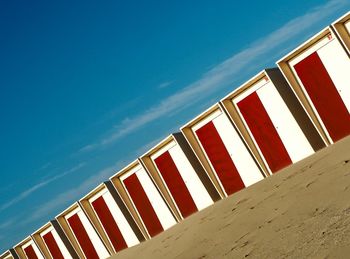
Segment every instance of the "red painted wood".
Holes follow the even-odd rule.
[[[184,181],[180,174],[177,167],[168,151],[165,152],[154,160],[154,161],[164,180],[180,211],[183,217],[187,217],[198,210],[189,191],[186,186]]]
[[[29,259],[38,259],[38,258],[35,252],[33,247],[31,246],[33,245],[31,245],[27,246],[25,249],[24,247],[24,251],[26,255],[28,258]]]
[[[43,239],[47,247],[50,252],[50,253],[54,259],[64,259],[64,257],[60,250],[60,249],[53,236],[52,232],[49,232],[43,236]]]
[[[119,251],[123,249],[127,248],[127,245],[122,234],[109,209],[103,197],[102,196],[92,202],[92,205],[96,212],[98,217],[100,220],[108,236],[112,243],[112,244],[116,251]]]
[[[123,180],[124,183],[143,221],[151,237],[155,236],[164,230],[159,220],[157,215],[152,206],[139,180],[136,174],[132,174],[127,178]]]
[[[237,169],[232,160],[230,155],[227,150],[216,128],[212,121],[202,127],[196,130],[196,134],[198,137],[208,157],[216,172],[216,173],[224,188],[226,193],[229,195],[240,190],[244,188],[245,186],[241,178]]]
[[[322,61],[316,51],[294,66],[298,76],[302,82],[307,92],[333,141],[336,141],[350,134],[350,116],[348,111],[332,80],[322,62]]]
[[[254,92],[245,98],[237,104],[239,109],[243,116],[251,132],[271,170],[274,173],[283,168],[291,164],[292,161],[283,143],[270,118],[256,92]]]
[[[70,226],[76,237],[79,244],[82,249],[84,254],[87,258],[88,259],[97,259],[99,258],[97,253],[85,229],[78,215],[76,214],[72,216],[67,220]]]

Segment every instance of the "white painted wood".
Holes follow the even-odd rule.
[[[80,207],[77,206],[76,208],[69,212],[70,213],[65,214],[64,218],[67,220],[67,219],[76,214],[80,211],[81,211]]]
[[[267,78],[264,78],[256,82],[251,86],[243,92],[237,96],[236,96],[232,99],[231,100],[236,107],[237,109],[237,104],[251,94],[255,92],[260,88],[266,84],[270,82]]]
[[[98,192],[88,199],[88,200],[90,204],[92,203],[100,197],[104,195],[105,193],[109,192],[107,188],[103,188],[102,190]]]
[[[66,258],[72,258],[72,257],[69,252],[68,250],[59,236],[56,230],[54,230],[53,229],[52,234],[61,252],[65,259]]]
[[[217,110],[207,116],[191,127],[192,131],[194,132],[200,128],[216,118],[217,117],[222,115],[222,111],[219,109],[217,109]]]
[[[44,231],[40,233],[40,235],[43,241],[43,235],[44,237],[47,233],[51,232],[61,252],[64,257],[64,258],[71,259],[72,257],[61,239],[58,234],[56,230],[51,226]],[[48,251],[49,251],[51,255],[51,253],[45,242],[44,240],[45,247],[46,246]]]
[[[119,178],[122,182],[123,184],[123,180],[124,180],[130,176],[131,175],[141,170],[143,170],[142,166],[139,164],[133,167],[129,170],[121,175]]]
[[[345,22],[344,25],[349,34],[350,34],[350,20],[349,20]]]
[[[213,121],[214,125],[218,132],[228,152],[240,175],[243,182],[246,187],[251,185],[263,179],[263,176],[259,168],[252,157],[247,148],[242,141],[236,130],[234,128],[228,118],[223,114],[217,117]]]
[[[36,244],[35,244],[33,240],[31,240],[26,243],[27,244],[22,245],[22,249],[26,257],[28,258],[24,250],[26,248],[30,246],[32,246],[34,251],[36,255],[39,259],[44,259],[44,258],[41,253],[39,249]]]
[[[155,160],[156,158],[160,156],[167,151],[173,147],[177,145],[177,143],[173,140],[171,141],[167,144],[165,145],[155,152],[150,156],[151,160]]]
[[[320,48],[317,52],[337,89],[348,111],[350,112],[350,88],[349,84],[350,74],[350,60],[348,56],[343,48],[338,41],[334,40],[322,48]]]
[[[292,69],[297,63],[298,63],[307,57],[311,54],[317,51],[332,41],[337,41],[334,34],[332,33],[331,32],[331,37],[326,36],[322,38],[318,41],[299,54],[293,58],[288,62]],[[295,74],[297,73],[294,70]]]
[[[141,169],[136,172],[136,174],[155,212],[156,213],[163,228],[165,230],[176,224],[176,221],[170,210],[150,178],[147,173],[144,169]]]
[[[269,82],[256,91],[258,96],[270,118],[289,155],[291,159],[294,163],[314,153],[314,151],[312,147],[293,116],[284,102],[277,90],[271,82]]]
[[[135,245],[139,243],[139,241],[136,236],[134,232],[130,226],[124,215],[120,209],[110,193],[107,192],[102,195],[104,199],[122,235],[128,247],[134,246]]]
[[[177,144],[168,150],[180,174],[184,181],[186,186],[189,191],[198,210],[201,210],[213,204],[213,200],[211,198],[197,174],[187,158],[184,153]]]

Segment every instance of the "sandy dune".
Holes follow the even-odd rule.
[[[132,248],[125,250],[112,258],[242,258],[350,258],[350,136],[334,145],[320,151],[314,155],[240,192],[235,194],[192,216],[174,227],[152,239]]]

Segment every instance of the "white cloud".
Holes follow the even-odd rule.
[[[48,214],[56,210],[58,207],[66,205],[68,202],[72,202],[82,197],[87,192],[92,189],[100,183],[107,180],[120,166],[125,165],[125,161],[120,161],[115,164],[111,166],[106,167],[84,181],[76,187],[69,190],[65,191],[49,201],[38,207],[33,211],[29,217],[22,222],[24,225],[35,220],[42,218]]]
[[[0,211],[2,211],[8,208],[21,201],[30,195],[34,192],[55,181],[69,174],[74,172],[83,167],[87,163],[81,163],[76,166],[60,174],[54,176],[48,179],[38,183],[25,191],[21,193],[11,200],[5,203],[0,206]]]
[[[89,151],[106,146],[135,131],[143,126],[172,112],[177,112],[205,98],[215,91],[219,88],[232,81],[235,76],[250,64],[256,62],[264,54],[272,53],[275,48],[292,39],[326,17],[332,14],[348,3],[346,0],[330,0],[324,5],[314,8],[303,15],[291,20],[278,29],[263,38],[258,39],[247,48],[229,58],[206,73],[199,79],[181,90],[158,103],[158,104],[131,118],[127,117],[120,123],[116,125],[106,134],[107,136],[95,143],[83,147],[80,151]]]
[[[167,87],[173,84],[173,81],[169,81],[161,83],[158,87],[158,89],[162,89]]]

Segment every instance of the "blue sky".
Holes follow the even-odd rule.
[[[23,239],[93,188],[143,153],[169,134],[264,68],[275,66],[275,61],[350,9],[350,4],[347,0],[281,1],[177,1],[93,1],[14,1],[0,2],[0,119],[0,169],[1,173],[0,194],[0,251],[7,249]]]

